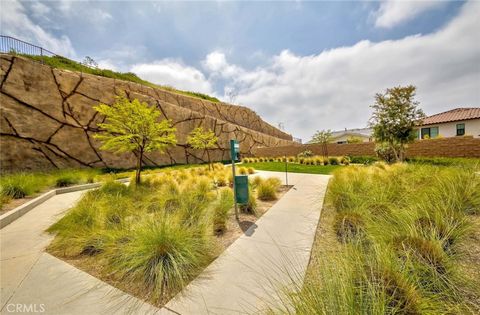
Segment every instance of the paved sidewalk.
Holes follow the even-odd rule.
[[[1,314],[26,313],[33,313],[42,311],[46,314],[114,314],[139,313],[144,314],[157,312],[158,309],[144,303],[133,297],[122,292],[78,269],[44,252],[53,237],[44,231],[77,202],[85,191],[80,191],[55,196],[43,203],[12,223],[0,230],[1,308]],[[23,308],[23,313],[16,310],[18,304]]]
[[[32,210],[11,224],[0,230],[1,314],[9,314],[18,305],[34,310],[44,310],[46,314],[147,314],[158,313],[167,315],[178,314],[234,314],[255,312],[263,307],[263,303],[273,303],[275,299],[275,289],[277,285],[289,284],[287,270],[303,277],[307,266],[329,176],[300,174],[289,174],[289,184],[296,185],[229,248],[180,294],[160,310],[135,298],[44,252],[53,237],[44,231],[77,202],[84,192],[75,192],[55,196]],[[276,176],[284,180],[284,173],[260,172],[256,176]]]
[[[289,184],[295,186],[280,200],[242,236],[233,244],[215,261],[207,268],[201,276],[193,281],[178,295],[167,304],[168,308],[180,314],[241,314],[261,311],[268,304],[273,305],[278,298],[277,289],[290,283],[290,275],[303,279],[309,259],[328,181],[331,176],[304,174],[289,174]],[[284,173],[260,171],[257,176],[269,177],[274,176],[278,177],[284,181]]]

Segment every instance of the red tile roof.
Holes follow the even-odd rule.
[[[480,106],[475,108],[458,108],[437,114],[427,117],[423,120],[422,125],[429,125],[433,124],[449,122],[466,120],[475,119],[480,119]]]

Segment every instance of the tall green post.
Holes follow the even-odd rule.
[[[239,147],[239,143],[235,140],[230,140],[230,147],[232,166],[232,173],[234,196],[235,216],[238,222],[239,219],[238,212],[237,198],[236,183],[235,176],[236,178],[235,163],[238,159],[239,161],[239,151],[240,151]]]

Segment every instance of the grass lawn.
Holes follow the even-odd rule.
[[[288,172],[295,173],[325,174],[331,174],[335,170],[345,166],[339,165],[308,165],[293,163],[288,163]],[[259,170],[285,172],[285,162],[259,162],[257,163],[244,163],[243,165],[247,167],[252,167],[257,170]]]

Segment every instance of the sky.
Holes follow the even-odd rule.
[[[207,93],[225,101],[249,107],[273,125],[282,124],[288,133],[307,142],[316,130],[328,129],[361,128],[367,126],[375,94],[393,86],[414,84],[417,88],[417,99],[427,115],[459,107],[480,107],[480,1],[357,1],[231,2],[74,1],[18,1],[0,0],[0,32],[39,45],[56,53],[80,61],[86,56],[94,58],[101,67],[124,72],[130,71],[149,81],[182,89]]]

